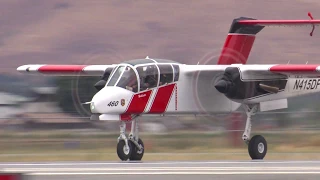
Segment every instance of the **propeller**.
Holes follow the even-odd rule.
[[[222,79],[220,80],[216,83],[214,87],[221,93],[225,94],[226,93],[227,93],[230,88],[231,84],[231,82],[224,79]]]
[[[214,86],[219,92],[224,94],[228,97],[232,97],[236,92],[235,92],[239,87],[236,86],[237,82],[241,79],[239,79],[240,75],[238,69],[234,67],[227,67],[223,75],[220,80],[217,81]]]
[[[93,103],[91,102],[87,102],[83,103],[80,103],[84,105],[85,105]]]

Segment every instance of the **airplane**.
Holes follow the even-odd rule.
[[[287,98],[320,92],[320,64],[246,64],[257,34],[264,28],[271,26],[312,26],[311,37],[316,26],[320,25],[320,20],[314,20],[309,12],[310,20],[262,20],[246,17],[240,17],[233,20],[217,63],[213,65],[189,65],[166,59],[159,59],[147,57],[122,62],[118,64],[104,65],[33,64],[18,66],[17,71],[26,74],[33,74],[57,76],[98,76],[102,77],[94,86],[98,91],[93,97],[91,101],[83,104],[90,105],[91,115],[90,120],[111,121],[120,121],[120,134],[117,140],[117,155],[121,161],[141,161],[145,150],[143,142],[139,136],[138,119],[142,116],[154,117],[154,116],[205,115],[209,116],[216,113],[231,113],[243,106],[247,116],[246,123],[242,139],[248,145],[248,153],[251,158],[261,160],[267,155],[267,140],[261,135],[255,135],[251,138],[251,118],[258,112],[288,108]],[[126,126],[127,122],[131,122],[131,131],[126,137]]]

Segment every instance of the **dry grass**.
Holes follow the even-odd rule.
[[[5,134],[0,141],[0,161],[54,161],[89,160],[93,161],[104,160],[110,160],[117,161],[116,148],[116,134],[78,135],[77,133],[69,135],[58,132],[52,133],[32,133],[34,134],[25,133],[24,138],[19,134]],[[144,160],[148,161],[155,160],[244,160],[248,160],[246,145],[242,143],[238,146],[231,145],[227,134],[208,134],[193,132],[189,132],[189,134],[179,133],[168,134],[162,135],[142,134],[146,150]],[[297,132],[295,133],[289,133],[273,134],[263,133],[268,141],[268,154],[266,159],[291,160],[303,160],[320,159],[320,146],[319,142],[320,136],[319,132],[309,133]]]
[[[4,156],[0,157],[1,162],[28,162],[51,161],[119,161],[118,157],[117,157],[116,153],[98,153],[96,154],[92,154],[72,155],[74,154],[51,156]],[[196,154],[198,153],[190,154],[181,154],[177,153],[167,154],[160,154],[146,153],[144,156],[143,161],[186,161],[191,160],[195,161],[208,160],[251,160],[247,153],[235,154]],[[320,155],[318,154],[288,153],[268,153],[264,160],[320,160]]]

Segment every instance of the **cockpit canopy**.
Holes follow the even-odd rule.
[[[142,59],[140,60],[134,60],[126,62],[121,64],[112,71],[110,77],[107,82],[106,86],[115,86],[123,88],[129,90],[133,92],[137,92],[142,91],[160,86],[177,81],[178,81],[179,77],[179,63],[167,60],[158,60]]]

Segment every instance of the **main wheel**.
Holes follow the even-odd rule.
[[[267,152],[267,143],[264,137],[260,135],[255,135],[250,139],[248,147],[248,151],[250,156],[253,160],[256,159],[263,159],[265,156]]]
[[[144,154],[144,147],[143,141],[139,138],[138,143],[138,144],[142,146],[143,148],[142,150],[139,150],[138,147],[136,147],[132,142],[133,146],[131,155],[130,160],[136,161],[140,161],[142,158]]]
[[[120,140],[117,145],[117,154],[119,158],[123,161],[126,161],[130,159],[132,152],[132,145],[130,141],[128,141],[128,147],[129,145],[128,149],[125,144],[125,141],[124,140]]]

